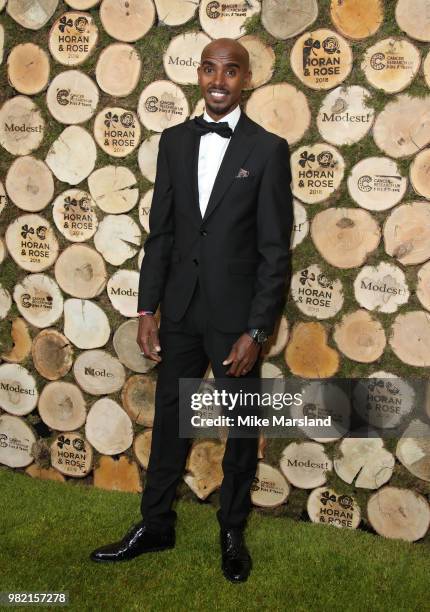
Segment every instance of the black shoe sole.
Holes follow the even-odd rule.
[[[99,563],[113,563],[118,562],[131,561],[136,558],[146,553],[159,552],[166,550],[172,549],[176,546],[174,545],[171,546],[155,547],[145,550],[132,557],[126,558],[128,557],[118,558],[95,558],[90,555],[89,558],[92,561]]]

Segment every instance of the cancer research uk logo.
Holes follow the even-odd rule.
[[[236,2],[232,3],[220,2],[216,0],[208,3],[206,10],[206,14],[209,18],[213,19],[217,19],[220,17],[247,17],[247,12],[251,7],[248,2]]]
[[[177,105],[175,101],[170,99],[160,99],[156,96],[150,95],[144,102],[144,107],[146,112],[153,113],[157,112],[172,115],[178,115],[182,116],[184,113],[184,107],[180,105]]]

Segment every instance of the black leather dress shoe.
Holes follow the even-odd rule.
[[[249,575],[252,565],[251,557],[244,541],[243,531],[238,528],[221,530],[220,535],[222,555],[222,568],[224,576],[233,583],[242,582],[246,581]]]
[[[175,532],[173,528],[166,532],[160,533],[149,532],[143,521],[131,527],[121,541],[106,545],[91,552],[90,559],[97,562],[130,560],[143,553],[160,551],[173,548],[175,545]]]

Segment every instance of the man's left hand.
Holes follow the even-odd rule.
[[[223,365],[227,365],[232,364],[230,368],[227,370],[226,374],[238,377],[246,374],[251,370],[255,363],[259,353],[261,346],[253,340],[249,334],[243,333],[233,345],[228,357],[223,361]]]

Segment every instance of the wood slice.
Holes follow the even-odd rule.
[[[42,330],[33,340],[32,353],[33,362],[36,369],[42,376],[48,380],[57,380],[67,374],[72,366],[73,358],[73,349],[66,337],[55,329]]]
[[[65,477],[52,467],[44,468],[34,463],[25,469],[25,473],[31,477],[43,480],[49,480],[61,482],[66,482]]]
[[[0,24],[0,66],[3,62],[4,52],[4,41],[5,37],[4,32],[4,28],[2,24]]]
[[[137,268],[140,272],[140,270],[142,263],[144,255],[144,248],[142,247],[139,252],[137,260]]]
[[[0,464],[13,468],[20,468],[28,466],[34,459],[31,453],[32,446],[36,443],[36,437],[32,429],[26,421],[18,417],[6,414],[0,414],[0,438],[3,442],[0,446]]]
[[[249,54],[250,66],[252,73],[250,84],[245,90],[254,89],[261,86],[270,81],[273,75],[276,56],[271,46],[264,43],[257,35],[247,35],[241,37],[238,42],[247,49]]]
[[[410,423],[397,444],[396,451],[396,455],[400,462],[415,476],[425,481],[430,482],[430,426],[427,424],[418,420],[415,420]]]
[[[387,313],[392,313],[397,311],[399,306],[408,302],[410,294],[405,275],[401,269],[394,265],[386,262],[381,262],[376,266],[366,266],[361,269],[354,282],[354,292],[356,300],[360,305],[369,310]]]
[[[159,142],[161,135],[159,134],[155,134],[143,141],[139,149],[138,156],[138,160],[139,168],[144,177],[153,183],[155,183]]]
[[[52,81],[47,92],[46,100],[49,111],[54,118],[61,123],[66,124],[77,124],[86,122],[93,116],[96,111],[99,99],[99,95],[98,88],[89,76],[78,70],[69,70],[58,74]]]
[[[110,165],[94,171],[88,178],[88,183],[89,189],[94,200],[98,207],[106,213],[115,214],[124,213],[129,211],[136,205],[139,195],[136,178],[130,168]]]
[[[10,294],[9,291],[0,285],[0,319],[5,319],[12,305],[12,299]]]
[[[261,372],[261,377],[264,378],[274,379],[277,378],[283,378],[283,373],[281,369],[275,365],[271,363],[267,362],[262,363]],[[264,457],[260,457],[258,458],[262,458]]]
[[[423,64],[423,68],[424,78],[426,83],[429,88],[430,86],[430,51],[426,56],[424,61]]]
[[[417,154],[414,158],[410,166],[410,181],[416,193],[430,200],[430,184],[429,180],[430,168],[430,148],[427,148]]]
[[[262,355],[266,358],[270,358],[279,355],[284,350],[288,340],[289,334],[289,326],[288,321],[286,317],[282,315],[278,320],[273,333],[269,338],[267,342],[263,345],[262,350]]]
[[[341,479],[350,484],[355,480],[355,487],[369,489],[377,489],[387,482],[391,477],[393,472],[395,461],[394,456],[384,448],[383,440],[380,438],[344,438],[340,444],[339,449],[343,456],[334,460],[334,467],[337,474]]]
[[[58,0],[8,0],[7,7],[7,12],[18,24],[27,29],[34,30],[39,30],[50,20],[57,8],[58,4]]]
[[[194,443],[188,456],[186,468],[188,472],[183,478],[186,483],[199,499],[204,500],[214,491],[220,487],[223,478],[222,461],[225,449],[225,445],[215,440],[203,440]]]
[[[118,460],[110,457],[101,457],[97,466],[94,470],[94,486],[102,489],[111,490],[124,491],[134,493],[142,493],[142,485],[138,466],[134,461],[130,461],[127,456],[121,456]]]
[[[195,31],[193,32],[186,32],[175,37],[171,40],[163,56],[163,60],[164,70],[168,78],[177,83],[198,85],[198,77],[197,68],[200,64],[200,60],[204,47],[210,43],[211,39],[202,32]]]
[[[7,253],[6,252],[6,247],[3,239],[1,237],[0,239],[0,264],[3,263]],[[0,297],[1,295],[1,288],[0,290]],[[1,302],[1,296],[0,298],[0,304]],[[140,268],[140,267],[141,263],[139,266],[139,270]],[[1,306],[0,308],[0,312],[1,312]],[[0,318],[1,318],[1,314],[0,313]]]
[[[4,8],[6,4],[7,0],[0,0],[0,10],[1,12]]]
[[[342,353],[352,360],[362,363],[370,363],[376,361],[383,353],[386,343],[386,339],[384,329],[379,321],[374,319],[367,311],[360,309],[343,316],[341,322],[335,325],[333,336],[334,341]]]
[[[107,395],[119,391],[122,387],[125,381],[125,369],[119,360],[105,351],[97,350],[90,350],[81,353],[76,359],[73,367],[73,371],[75,379],[81,388],[87,393],[94,395]]]
[[[349,495],[339,494],[331,488],[321,487],[312,491],[307,502],[307,512],[312,522],[331,525],[335,527],[344,528],[356,529],[361,521],[361,514],[360,509],[353,497]]]
[[[167,26],[172,26],[181,25],[192,19],[194,16],[199,2],[183,2],[183,0],[154,0],[158,16],[159,22]]]
[[[245,33],[245,20],[261,12],[261,4],[260,0],[248,0],[245,2],[221,3],[210,0],[201,0],[199,10],[199,19],[202,29],[213,39],[224,37],[236,39]]]
[[[124,97],[129,95],[136,87],[139,81],[142,63],[138,51],[131,45],[120,43],[114,43],[104,48],[99,56],[96,67],[96,79],[99,86],[103,91],[114,97]]]
[[[136,436],[133,443],[133,450],[136,457],[141,466],[146,470],[148,467],[151,449],[152,439],[152,429],[149,429],[141,433]]]
[[[316,19],[318,15],[318,5],[316,0],[264,0],[262,7],[261,22],[265,29],[274,37],[282,40],[294,37],[310,26]]]
[[[56,20],[52,26],[49,35],[49,49],[55,60],[61,64],[68,66],[75,66],[81,64],[90,57],[96,47],[98,39],[98,29],[90,13],[72,11],[65,13]]]
[[[84,11],[94,7],[98,4],[99,4],[100,0],[66,0],[66,3],[73,9],[79,10],[80,11]]]
[[[7,227],[5,237],[8,250],[11,256],[18,265],[23,269],[32,272],[36,272],[43,271],[52,266],[56,259],[58,254],[59,246],[54,231],[48,221],[43,217],[37,214],[27,214],[17,218]]]
[[[375,34],[382,24],[384,17],[384,9],[382,0],[340,0],[331,0],[330,12],[332,21],[338,31],[345,36],[354,40],[361,40],[369,37]]]
[[[38,400],[38,392],[35,378],[27,369],[18,364],[13,363],[0,365],[0,407],[8,413],[18,416],[23,416],[28,414],[34,410]]]
[[[426,262],[418,271],[418,278],[416,290],[416,294],[423,307],[430,311],[430,262]]]
[[[133,111],[118,107],[107,107],[98,114],[94,122],[94,137],[100,148],[112,157],[125,157],[135,150],[140,141],[141,133],[141,129],[136,115]]]
[[[140,120],[145,127],[150,130],[161,132],[166,128],[184,122],[189,114],[189,105],[186,96],[180,87],[171,81],[163,80],[156,80],[147,85],[143,90],[140,96],[137,109]]]
[[[107,284],[107,293],[113,307],[125,317],[137,317],[137,302],[138,296],[139,274],[137,271],[127,270],[120,270],[112,275]]]
[[[0,145],[13,155],[26,155],[38,148],[43,140],[45,125],[41,112],[34,102],[28,97],[20,95],[5,101],[0,111]]]
[[[337,33],[331,30],[323,28],[312,31],[307,31],[297,39],[291,51],[290,59],[291,67],[296,76],[309,88],[317,90],[326,90],[331,89],[344,81],[352,69],[353,57],[349,43]]]
[[[124,215],[106,215],[100,223],[97,231],[94,237],[94,243],[96,248],[103,256],[106,261],[113,265],[118,266],[122,265],[128,259],[136,255],[139,249],[131,245],[139,246],[141,239],[141,232],[138,226],[131,217]]]
[[[66,432],[58,435],[50,447],[51,461],[52,466],[61,473],[67,476],[80,478],[88,475],[92,469],[93,457],[93,450],[88,443],[79,432]]]
[[[430,202],[417,201],[397,206],[385,220],[383,231],[385,251],[390,255],[398,259],[398,261],[404,265],[412,265],[422,263],[430,258]]]
[[[96,232],[98,225],[98,220],[96,215],[95,204],[88,192],[77,189],[71,189],[60,194],[55,200],[52,206],[53,219],[58,230],[69,240],[75,242],[83,242],[91,238]]]
[[[82,181],[93,171],[97,156],[96,145],[91,135],[83,128],[79,126],[70,126],[65,128],[58,138],[54,141],[50,148],[46,157],[46,162],[58,180],[68,183],[72,185],[76,185]]]
[[[390,486],[386,486],[373,494],[368,501],[367,510],[368,519],[371,525],[378,534],[391,539],[401,539],[411,542],[422,538],[428,530],[430,523],[430,510],[429,505],[423,496],[414,491]]]
[[[349,194],[361,207],[368,210],[383,211],[388,209],[399,203],[403,197],[406,191],[408,183],[407,178],[402,176],[396,162],[388,157],[369,157],[359,161],[352,169],[347,182]]]
[[[5,189],[2,182],[0,180],[0,214],[2,213],[6,206],[8,201]]]
[[[374,87],[391,94],[399,92],[407,88],[411,83],[419,71],[421,60],[420,52],[414,45],[405,39],[393,37],[381,40],[366,50],[362,60],[361,67],[369,83]]]
[[[45,208],[52,199],[54,192],[54,183],[52,175],[47,165],[43,161],[30,156],[24,156],[16,158],[10,167],[6,176],[6,187],[8,195],[15,205],[21,209],[30,212],[37,212]]]
[[[102,309],[96,304],[88,300],[70,298],[64,302],[64,333],[69,340],[77,347],[83,349],[91,349],[103,346],[108,342],[110,334],[110,326],[108,318]]]
[[[57,260],[55,267],[55,277],[62,290],[76,298],[90,299],[102,293],[106,285],[107,277],[106,267],[103,259],[99,253],[93,249],[85,245],[71,245],[62,252]]]
[[[267,464],[260,461],[257,466],[256,475],[251,487],[251,502],[256,506],[268,508],[272,508],[277,507],[285,503],[290,492],[289,484],[279,470]]]
[[[119,326],[113,337],[113,345],[116,353],[119,359],[126,367],[135,372],[146,373],[155,367],[156,362],[146,358],[140,354],[140,349],[137,343],[138,321],[135,319],[126,321]]]
[[[285,447],[280,460],[280,469],[289,482],[296,487],[303,489],[309,489],[321,486],[326,483],[327,477],[327,472],[332,471],[332,462],[326,454],[324,447],[320,444],[313,442],[298,443],[294,442]]]
[[[303,138],[310,126],[311,115],[307,99],[304,93],[287,83],[279,83],[272,85],[267,85],[257,89],[251,95],[246,103],[245,110],[249,117],[261,125],[267,130],[287,140],[290,145],[294,144]]]
[[[317,116],[317,123],[318,129],[323,139],[328,142],[335,145],[350,145],[359,141],[368,133],[374,121],[375,111],[366,105],[366,101],[371,94],[363,87],[354,85],[349,87],[338,87],[329,93],[324,99]]]
[[[20,93],[27,95],[33,95],[41,92],[47,87],[49,79],[50,69],[49,57],[45,50],[35,44],[30,42],[18,44],[14,47],[9,54],[7,64],[8,78],[11,85]]]
[[[133,375],[128,379],[123,388],[121,394],[121,400],[124,408],[134,423],[152,428],[154,420],[155,408],[155,381],[150,377],[142,375]]]
[[[41,418],[44,423],[53,430],[62,431],[70,431],[78,429],[84,425],[86,418],[86,402],[80,389],[72,383],[59,381],[48,383],[43,389],[40,395],[38,405],[38,411]]]
[[[309,222],[306,209],[297,199],[293,198],[294,222],[292,234],[291,247],[294,250],[305,239],[309,232]]]
[[[154,191],[153,187],[144,194],[139,203],[139,220],[146,233],[149,234],[150,229],[149,226],[149,217],[152,201]]]
[[[63,296],[56,282],[49,276],[45,274],[32,274],[23,278],[20,282],[15,285],[13,296],[19,311],[24,318],[31,324],[38,328],[45,328],[51,326],[62,316],[63,310]]]
[[[25,361],[30,354],[32,345],[32,341],[27,324],[23,319],[17,317],[12,322],[10,335],[13,345],[12,349],[7,353],[1,354],[1,358],[5,361],[13,363],[19,363]]]
[[[415,154],[430,142],[430,95],[420,98],[414,98],[407,94],[403,94],[396,97],[394,101],[388,103],[377,117],[373,129],[373,135],[376,145],[385,153],[393,158],[407,157]]]
[[[85,429],[85,434],[87,439],[98,452],[107,455],[114,455],[125,451],[131,446],[133,439],[133,429],[131,420],[127,414],[118,403],[109,398],[105,397],[98,400],[92,405],[88,414]]]
[[[337,268],[346,269],[361,266],[369,255],[377,248],[380,240],[380,230],[378,224],[367,211],[351,208],[330,208],[316,214],[313,219],[311,227],[311,235],[315,246],[323,258],[329,263]]]
[[[291,156],[292,188],[294,195],[299,198],[302,202],[309,203],[316,203],[324,201],[338,189],[342,181],[344,174],[345,164],[342,156],[337,149],[325,143],[317,143],[310,146],[305,145],[295,150]]]
[[[392,349],[399,359],[405,363],[418,367],[430,367],[430,314],[423,311],[411,311],[397,316],[392,326],[389,341]]]
[[[407,33],[410,37],[420,41],[426,42],[430,42],[430,4],[429,0],[398,0],[395,11],[395,17],[399,28]]]
[[[319,319],[324,319],[333,317],[343,307],[343,288],[340,279],[331,279],[324,274],[318,264],[313,264],[305,268],[300,270],[293,275],[291,286],[291,295],[296,305],[304,314]]]
[[[112,38],[124,42],[133,42],[144,37],[154,24],[156,13],[152,0],[129,0],[125,3],[119,3],[115,0],[103,0],[100,9],[100,19],[105,30]]]
[[[292,331],[290,339],[285,351],[285,361],[293,374],[299,376],[306,378],[326,378],[334,375],[337,371],[339,367],[339,354],[327,344],[327,332],[324,326],[320,323],[313,322],[309,323],[304,323],[300,322],[295,324]]]

